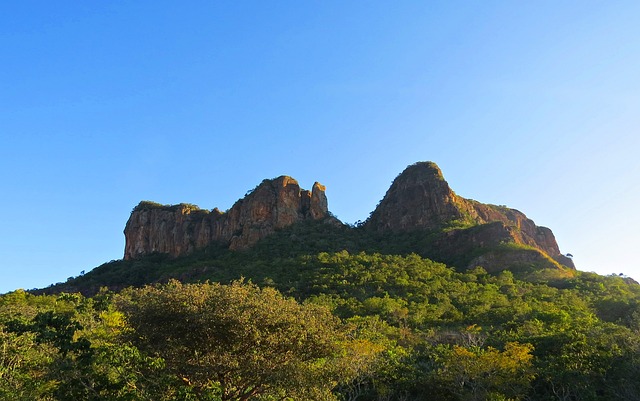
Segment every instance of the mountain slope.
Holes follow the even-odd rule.
[[[208,211],[189,204],[169,206],[144,201],[134,208],[125,229],[126,244],[124,260],[107,263],[81,276],[48,288],[45,292],[76,291],[91,295],[104,286],[114,289],[165,281],[172,278],[188,281],[212,280],[227,281],[243,277],[260,281],[271,277],[296,275],[294,271],[281,273],[282,265],[296,265],[298,257],[326,252],[375,253],[390,255],[408,255],[413,253],[463,271],[480,267],[493,273],[508,269],[525,279],[571,277],[575,269],[570,259],[562,255],[550,229],[537,226],[521,212],[501,206],[488,205],[457,196],[450,188],[436,164],[422,161],[410,166],[397,177],[369,219],[356,227],[343,224],[329,213],[323,185],[316,183],[311,191],[301,190],[296,180],[286,176],[264,181],[226,212],[215,209]]]
[[[499,257],[495,254],[485,255],[481,258],[468,260],[467,267],[473,267],[481,264],[491,270],[498,270],[511,262],[544,260],[546,255],[557,263],[575,269],[572,260],[561,254],[552,231],[545,227],[538,226],[520,211],[502,206],[485,204],[458,196],[450,188],[437,165],[431,162],[421,162],[410,166],[397,177],[365,225],[366,228],[381,233],[402,233],[420,231],[441,232],[435,242],[446,260],[446,255],[468,254],[497,247],[504,249],[501,245],[509,243],[520,245],[528,249],[526,258],[522,258],[523,254],[509,258]],[[540,252],[539,256],[531,257],[533,249]],[[514,252],[519,251],[511,246]]]

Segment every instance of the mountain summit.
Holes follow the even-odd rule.
[[[297,181],[289,176],[283,176],[273,179],[265,180],[243,198],[237,201],[227,212],[223,213],[216,208],[210,211],[201,209],[192,204],[165,205],[144,201],[137,205],[132,212],[124,231],[126,243],[124,256],[125,260],[133,259],[154,253],[168,254],[175,257],[185,255],[214,243],[219,243],[233,250],[245,249],[275,231],[305,220],[320,220],[328,217],[327,199],[324,186],[316,182],[311,191],[301,189]]]
[[[479,248],[487,249],[510,243],[527,247],[543,252],[519,252],[519,259],[526,253],[530,258],[537,259],[547,256],[562,265],[574,268],[572,260],[561,254],[555,238],[551,230],[545,227],[538,226],[522,212],[502,206],[485,204],[458,196],[450,188],[438,166],[432,162],[419,162],[406,168],[394,181],[384,197],[365,224],[366,228],[379,232],[396,233],[423,231],[439,231],[438,248],[446,253],[458,253]],[[492,252],[469,262],[469,267],[482,264],[485,268],[490,265],[514,262],[513,253],[505,259],[503,246],[500,252]],[[504,255],[498,258],[497,253]]]
[[[367,225],[381,232],[387,231],[396,232],[409,231],[421,229],[434,229],[441,228],[455,221],[461,221],[471,217],[471,209],[465,201],[457,196],[450,188],[438,166],[432,162],[420,162],[406,168],[393,182],[386,194],[369,219]]]
[[[463,268],[481,266],[490,271],[518,267],[575,268],[571,259],[561,254],[551,229],[538,226],[520,211],[502,206],[485,204],[458,196],[450,188],[438,166],[432,162],[420,162],[407,167],[394,181],[382,200],[362,227],[352,230],[366,233],[379,241],[402,242],[404,237],[411,236],[410,242],[418,244],[414,248],[400,247],[403,252],[413,252]],[[126,241],[124,259],[129,260],[155,253],[167,254],[175,257],[186,255],[215,243],[233,250],[247,249],[276,232],[303,222],[323,222],[346,227],[329,213],[324,186],[316,182],[310,191],[301,189],[296,180],[286,175],[270,180],[265,180],[224,213],[216,209],[208,211],[189,204],[182,204],[170,206],[144,201],[134,208],[124,230]]]

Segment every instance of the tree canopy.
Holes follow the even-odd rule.
[[[508,271],[490,274],[480,267],[462,272],[414,254],[402,255],[341,251],[268,258],[260,248],[245,254],[217,254],[214,259],[172,261],[158,258],[136,263],[184,265],[207,273],[213,281],[185,283],[174,280],[115,291],[102,290],[89,297],[76,293],[37,296],[21,290],[0,296],[0,398],[8,400],[295,400],[394,401],[443,400],[639,400],[640,392],[640,286],[621,277],[578,272],[572,276],[524,276]]]

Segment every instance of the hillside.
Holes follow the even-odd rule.
[[[244,266],[252,259],[268,265],[275,260],[303,255],[341,251],[407,255],[412,253],[449,265],[460,271],[481,267],[491,273],[508,269],[520,277],[572,277],[575,271],[572,260],[562,254],[551,230],[537,225],[519,211],[505,207],[485,204],[458,196],[450,188],[439,168],[433,162],[421,162],[410,166],[398,175],[368,220],[355,226],[344,225],[330,213],[324,186],[316,182],[311,191],[301,189],[296,180],[288,176],[266,179],[225,212],[203,209],[191,204],[165,205],[144,201],[134,208],[124,230],[126,243],[123,260],[109,263],[46,291],[79,291],[89,295],[103,286],[118,288],[168,280],[172,278],[195,280],[249,277]],[[225,273],[221,275],[215,270],[200,271],[195,266],[221,266]]]
[[[125,259],[108,262],[83,275],[41,290],[0,295],[0,399],[13,400],[159,400],[268,401],[279,399],[302,401],[553,400],[636,400],[640,398],[640,285],[625,277],[599,275],[577,271],[569,258],[562,255],[550,229],[538,226],[519,211],[456,196],[435,164],[427,162],[410,165],[394,181],[368,220],[350,227],[331,215],[323,186],[317,182],[309,192],[287,176],[264,181],[225,212],[201,209],[191,204],[163,205],[145,201],[134,208],[125,229]]]
[[[410,401],[445,400],[635,400],[640,394],[637,376],[640,371],[640,286],[622,278],[575,272],[573,277],[542,276],[524,281],[507,270],[492,275],[480,267],[461,272],[414,254],[405,256],[375,253],[323,252],[295,256],[283,257],[285,244],[271,237],[244,254],[219,247],[180,258],[157,255],[130,261],[108,263],[96,269],[94,279],[124,280],[141,285],[150,279],[167,284],[98,292],[92,298],[66,292],[55,295],[31,295],[21,291],[0,296],[0,339],[4,352],[0,365],[4,381],[0,382],[0,399],[28,400],[261,400],[287,397],[292,400]],[[185,284],[167,279],[178,272],[185,283],[210,278],[225,283]],[[310,225],[303,233],[318,233],[318,225]],[[252,283],[231,280],[240,275],[251,278]],[[292,240],[299,231],[287,232]]]

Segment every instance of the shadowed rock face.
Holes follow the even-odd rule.
[[[395,180],[365,225],[368,229],[383,233],[385,232],[398,233],[420,230],[444,230],[438,245],[453,252],[470,251],[476,248],[486,248],[509,242],[530,246],[538,249],[565,266],[574,267],[572,261],[560,253],[556,240],[550,229],[537,226],[520,211],[500,206],[484,204],[458,196],[450,188],[437,165],[431,162],[420,162],[406,168]],[[454,227],[475,227],[473,230]],[[487,224],[486,228],[478,227]]]
[[[244,198],[238,201],[225,214],[216,209],[212,211],[202,210],[192,205],[184,204],[169,206],[160,205],[149,202],[141,202],[133,211],[124,230],[126,244],[124,258],[131,259],[156,252],[177,256],[184,255],[213,243],[221,243],[232,249],[245,249],[276,230],[308,219],[319,220],[329,216],[324,186],[316,182],[311,191],[301,190],[296,180],[287,176],[282,176],[272,180],[265,180]]]

